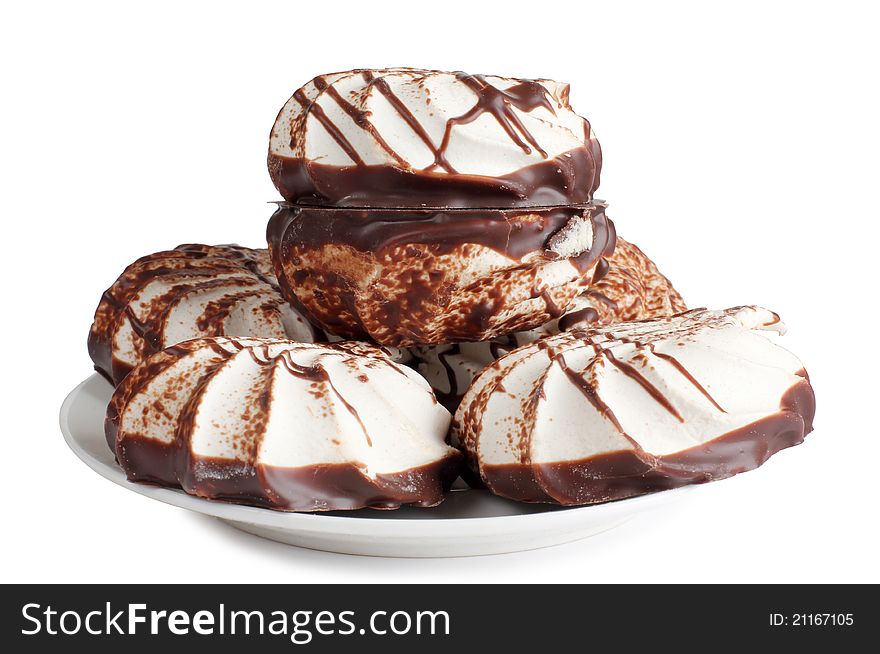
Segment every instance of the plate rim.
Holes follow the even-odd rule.
[[[687,486],[594,505],[567,507],[548,505],[552,510],[510,515],[455,518],[417,519],[413,520],[375,517],[340,516],[327,513],[286,512],[225,501],[208,499],[187,494],[183,490],[129,481],[121,468],[109,466],[93,457],[80,443],[69,427],[71,414],[78,398],[86,386],[98,378],[107,383],[98,373],[93,373],[75,386],[66,396],[59,409],[59,426],[66,444],[79,459],[98,475],[128,490],[163,503],[221,519],[280,529],[327,533],[351,533],[360,532],[380,536],[395,532],[401,536],[428,536],[430,531],[447,533],[452,529],[465,529],[475,532],[519,532],[526,522],[536,529],[553,527],[553,523],[566,523],[583,515],[636,513],[654,504],[693,490],[696,486]]]

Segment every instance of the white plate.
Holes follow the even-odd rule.
[[[308,548],[350,554],[404,557],[453,557],[513,552],[560,544],[588,537],[621,525],[638,513],[679,498],[693,486],[594,506],[568,508],[519,503],[496,497],[484,491],[455,489],[440,506],[428,509],[404,507],[395,511],[362,510],[324,514],[287,513],[195,497],[181,491],[128,481],[107,446],[103,431],[104,416],[112,389],[104,379],[95,373],[76,387],[65,400],[60,410],[60,425],[66,441],[75,454],[100,475],[130,490],[166,503],[215,517],[243,531],[280,542]]]

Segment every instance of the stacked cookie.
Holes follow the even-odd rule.
[[[88,342],[95,366],[118,385],[108,412],[107,439],[130,479],[175,486],[198,495],[296,511],[436,505],[466,461],[469,481],[516,500],[571,505],[603,501],[721,478],[756,467],[781,448],[799,443],[811,429],[815,401],[801,363],[755,330],[782,326],[775,314],[756,307],[688,312],[679,294],[640,248],[618,237],[605,203],[594,199],[601,170],[601,150],[591,127],[569,104],[567,84],[410,69],[357,70],[317,77],[296,92],[281,110],[271,131],[269,175],[283,197],[267,228],[268,251],[228,246],[186,246],[142,258],[127,268],[102,298]]]

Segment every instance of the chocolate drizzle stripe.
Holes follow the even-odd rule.
[[[648,343],[632,338],[617,335],[613,331],[599,332],[594,329],[580,334],[576,331],[572,332],[577,337],[593,342],[596,336],[601,336],[612,342],[625,343],[631,344],[640,349],[646,349],[656,356],[668,362],[714,405],[720,412],[727,413],[714,399],[708,392],[679,361],[670,355],[657,352],[653,343]],[[695,309],[684,313],[691,313],[700,311],[704,309]],[[638,322],[652,322],[656,319],[646,319]]]
[[[515,144],[519,146],[525,154],[530,154],[532,150],[526,141],[546,159],[547,153],[540,146],[518,117],[510,108],[511,103],[524,110],[529,110],[537,106],[529,95],[511,96],[488,83],[483,76],[457,72],[456,77],[471,89],[477,96],[477,103],[464,114],[447,120],[443,137],[434,162],[426,171],[440,166],[450,172],[456,172],[446,158],[446,151],[450,143],[453,127],[473,122],[487,112],[492,116]],[[542,99],[549,106],[543,88],[536,84]]]
[[[155,352],[162,349],[161,334],[155,330],[149,316],[146,320],[140,319],[136,314],[132,306],[128,305],[124,310],[123,316],[129,323],[134,334],[143,341],[144,350],[148,352]]]
[[[665,396],[661,390],[654,385],[637,370],[632,366],[614,356],[610,349],[601,349],[599,354],[606,358],[617,368],[628,377],[636,382],[659,404],[678,420],[679,422],[684,423],[684,419],[681,415],[669,401]]]
[[[571,312],[562,316],[559,320],[558,325],[559,330],[564,332],[568,330],[572,327],[583,322],[592,323],[599,321],[599,313],[592,307],[585,307],[585,308]]]
[[[349,402],[346,399],[336,387],[328,374],[326,382],[331,389],[342,403],[350,414],[356,419],[365,438],[368,447],[372,447],[373,444],[368,431],[360,415],[354,406]]]
[[[246,352],[256,364],[263,366],[268,366],[273,364],[274,360],[269,353],[269,346],[265,344],[249,347],[240,346]],[[237,342],[236,345],[240,345]]]
[[[555,319],[563,314],[566,307],[557,305],[550,294],[549,290],[545,289],[538,294],[546,306],[546,310],[550,317]]]
[[[369,119],[369,112],[361,110],[345,99],[334,86],[328,86],[326,82],[323,78],[316,78],[315,83],[319,90],[324,91],[351,117],[353,122],[361,129],[369,134],[381,148],[399,164],[403,165],[405,162],[400,156],[384,139]]]
[[[448,357],[460,354],[461,350],[460,345],[455,344],[447,351],[438,353],[437,357],[443,367],[447,377],[449,389],[447,392],[442,392],[438,393],[435,387],[435,394],[439,395],[438,399],[446,406],[448,402],[454,398],[460,398],[458,387],[457,376],[455,371],[449,362]]]
[[[319,362],[312,366],[303,366],[293,361],[291,350],[285,350],[278,356],[283,364],[291,374],[305,380],[326,384],[339,400],[348,412],[354,417],[363,433],[368,446],[372,448],[372,440],[364,423],[356,408],[338,391],[326,369]]]
[[[300,88],[293,96],[301,106],[320,123],[335,142],[336,142],[356,165],[361,166],[365,164],[357,151],[335,124],[326,114],[317,102],[310,102]]]
[[[610,269],[610,263],[606,259],[602,259],[598,264],[595,269],[592,280],[592,283],[595,284],[599,282],[606,277]]]
[[[587,379],[583,374],[570,369],[562,353],[553,353],[552,350],[548,350],[551,359],[557,363],[563,371],[567,377],[584,396],[595,409],[603,416],[637,449],[641,450],[640,445],[628,435],[624,431],[612,409],[602,400],[592,382]]]
[[[471,388],[475,387],[484,377],[487,381],[465,409],[460,424],[458,418],[461,411],[457,409],[455,422],[462,426],[461,441],[469,468],[483,477],[479,464],[481,457],[481,443],[477,433],[477,427],[480,423],[487,406],[496,391],[500,390],[504,375],[497,361],[483,369],[471,383]],[[519,362],[514,362],[514,367]]]
[[[515,333],[511,333],[489,342],[490,353],[493,359],[498,359],[503,355],[518,347],[517,337]]]
[[[728,413],[692,375],[674,356],[656,351],[653,344],[648,344],[647,348],[656,356],[670,364],[683,376],[711,403],[722,413]]]
[[[435,161],[441,157],[440,152],[422,125],[409,109],[396,95],[385,80],[381,78],[375,78],[370,71],[366,70],[362,72],[363,79],[371,86],[375,87],[404,121],[429,149],[435,157]],[[443,167],[448,172],[454,172],[451,168]]]

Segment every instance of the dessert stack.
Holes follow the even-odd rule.
[[[189,245],[143,257],[129,266],[102,297],[88,340],[96,368],[116,387],[105,421],[108,443],[131,480],[179,487],[196,495],[294,512],[437,505],[460,474],[474,486],[518,501],[583,505],[719,479],[758,467],[778,450],[800,443],[811,430],[816,401],[801,361],[758,332],[784,330],[777,314],[757,306],[688,311],[679,293],[637,245],[618,237],[605,203],[595,199],[603,160],[593,127],[570,107],[568,85],[555,82],[401,68],[351,71],[319,76],[295,92],[278,114],[270,136],[268,171],[282,197],[267,227],[268,249]]]

